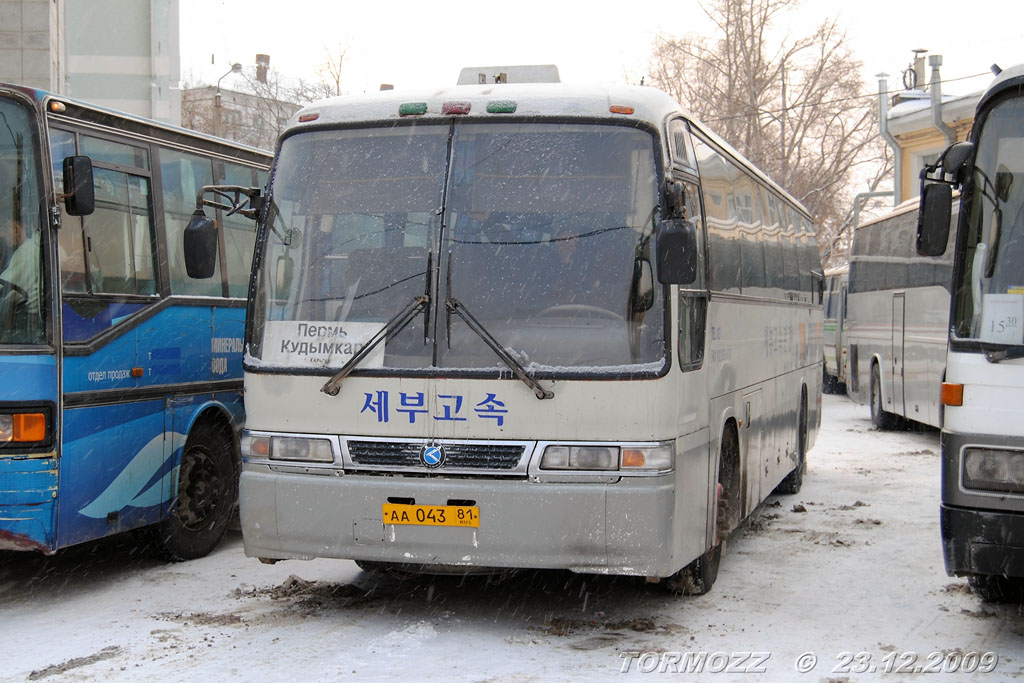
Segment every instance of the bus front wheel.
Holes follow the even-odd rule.
[[[176,561],[193,559],[204,556],[213,550],[223,538],[231,517],[236,493],[236,476],[231,439],[226,427],[210,422],[197,426],[187,439],[179,467],[178,490],[169,517],[157,526],[157,543],[164,556]]]
[[[721,558],[727,535],[734,525],[731,518],[740,514],[741,502],[735,499],[739,488],[739,447],[738,436],[734,428],[727,428],[723,434],[715,506],[715,535],[712,546],[700,556],[671,576],[663,579],[660,583],[664,588],[677,595],[702,595],[708,593],[717,579]]]
[[[895,429],[898,425],[898,416],[884,410],[881,391],[880,371],[877,363],[872,365],[870,391],[870,401],[871,419],[872,423],[877,429],[885,431]]]

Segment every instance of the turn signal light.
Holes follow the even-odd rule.
[[[15,443],[33,443],[46,441],[47,432],[46,413],[16,413],[14,414],[0,415],[0,442]]]
[[[950,406],[963,406],[963,400],[964,386],[961,384],[949,383],[943,382],[941,386],[941,400],[943,405]]]

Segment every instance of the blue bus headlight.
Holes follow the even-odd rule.
[[[967,448],[964,453],[964,484],[966,488],[1003,492],[1024,492],[1024,452],[1018,451]]]

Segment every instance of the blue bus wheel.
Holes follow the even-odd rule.
[[[169,517],[158,526],[158,544],[164,555],[173,560],[186,560],[201,557],[212,551],[223,537],[230,520],[236,496],[236,477],[232,441],[225,427],[214,423],[205,423],[196,427],[187,440],[179,469],[178,492]]]

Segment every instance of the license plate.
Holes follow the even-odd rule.
[[[383,524],[468,527],[478,528],[480,517],[479,508],[475,506],[434,506],[384,503],[382,509]]]

